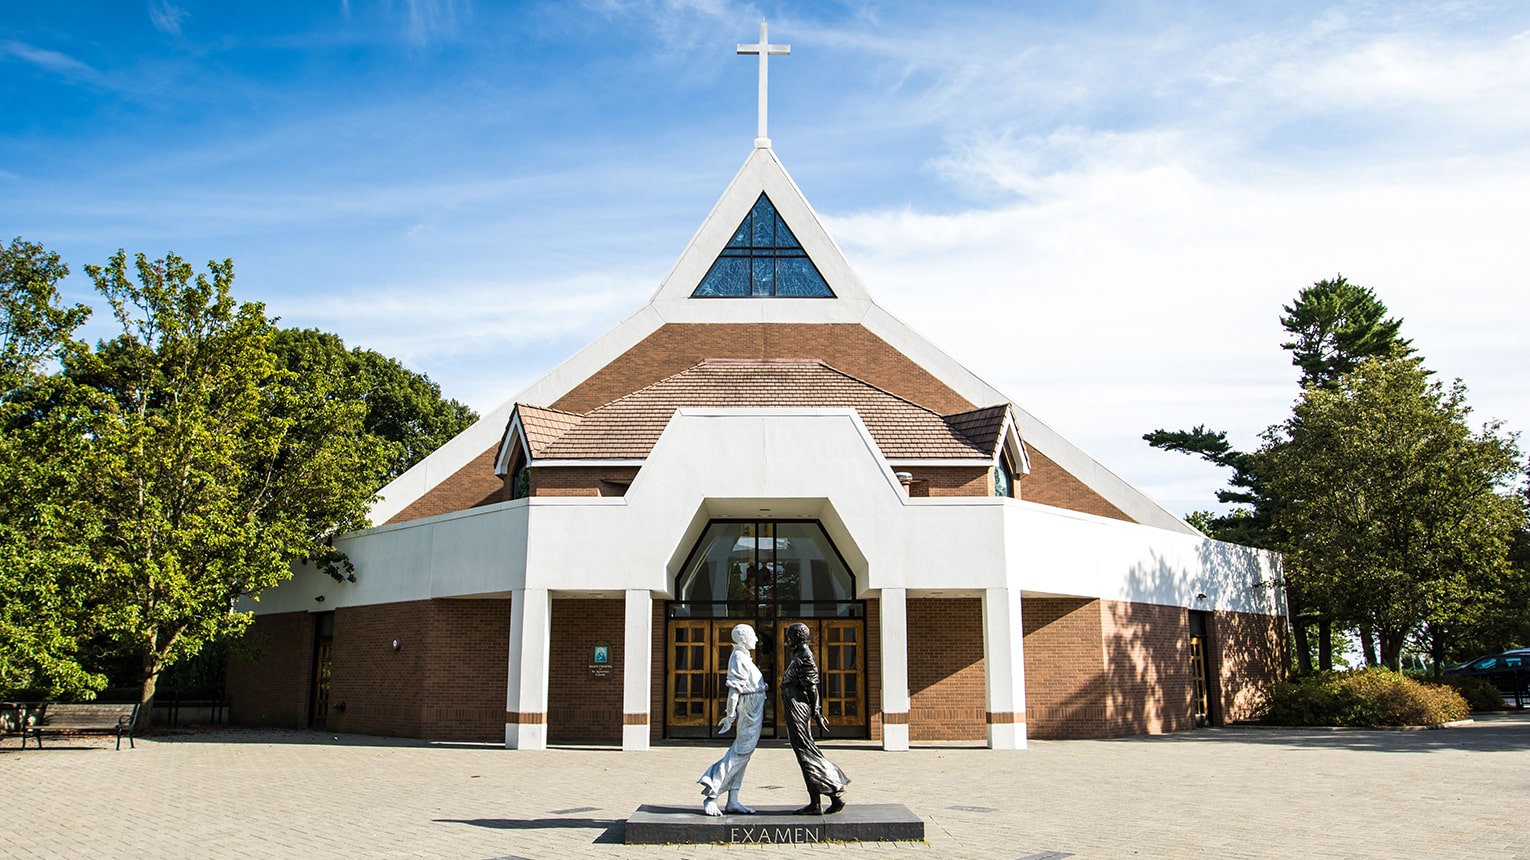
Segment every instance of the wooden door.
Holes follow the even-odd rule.
[[[809,643],[819,668],[820,682],[819,689],[820,709],[830,725],[831,736],[837,738],[853,738],[866,737],[868,732],[867,713],[865,705],[864,648],[864,620],[858,618],[842,619],[838,618],[781,620],[777,622],[776,675],[771,684],[776,697],[780,697],[780,678],[792,658],[785,642],[785,630],[793,623],[803,623],[810,630]],[[776,737],[787,737],[785,722],[777,726]],[[785,713],[779,704],[776,713]]]
[[[312,700],[310,704],[310,727],[319,730],[326,729],[330,703],[330,693],[332,669],[332,636],[318,636],[315,643],[315,663]]]
[[[668,670],[667,687],[669,703],[667,724],[671,727],[707,728],[710,714],[708,689],[712,679],[713,665],[708,644],[711,637],[711,622],[704,620],[670,620],[668,627]]]
[[[825,619],[821,621],[820,640],[821,709],[831,725],[860,726],[866,722],[864,664],[864,622],[859,619]]]

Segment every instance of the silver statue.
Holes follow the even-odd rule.
[[[758,642],[756,631],[749,624],[737,624],[732,630],[733,649],[726,678],[728,694],[725,715],[718,725],[719,732],[727,732],[737,722],[736,738],[724,756],[708,768],[698,781],[703,788],[704,801],[703,812],[710,816],[718,816],[724,813],[752,814],[756,811],[744,805],[738,800],[743,776],[759,740],[763,719],[767,686],[750,653]],[[725,791],[729,796],[725,806],[719,810],[718,799]]]

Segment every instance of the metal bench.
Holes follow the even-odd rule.
[[[120,750],[120,743],[125,735],[129,741],[130,748],[134,748],[134,729],[139,707],[136,703],[115,704],[111,703],[45,703],[27,712],[28,722],[22,732],[22,748],[25,749],[27,737],[32,737],[40,750],[43,734],[114,734],[116,738],[116,749]]]

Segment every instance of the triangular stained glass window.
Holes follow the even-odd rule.
[[[828,285],[766,195],[762,193],[693,293],[691,297],[835,297]]]

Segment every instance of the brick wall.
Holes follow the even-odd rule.
[[[510,621],[510,601],[506,599],[454,599],[429,601],[431,623],[428,656],[432,671],[426,674],[425,696],[420,715],[422,736],[435,739],[500,741],[504,740],[504,718],[507,694]]]
[[[1208,650],[1215,662],[1211,668],[1213,720],[1216,725],[1251,717],[1273,684],[1282,679],[1289,664],[1286,622],[1283,617],[1231,612],[1216,612],[1211,615],[1208,632],[1210,641]]]
[[[1108,733],[1113,736],[1180,731],[1194,728],[1193,700],[1194,682],[1189,643],[1188,611],[1184,608],[1110,601],[1102,602],[1102,629],[1106,670]]]
[[[552,601],[548,733],[548,741],[555,743],[586,742],[619,744],[622,739],[623,712],[624,626],[625,604],[623,600],[595,599],[560,599]],[[604,642],[610,649],[610,674],[603,678],[590,678],[589,667],[592,645]]]
[[[336,610],[332,651],[331,710],[326,726],[331,730],[375,735],[421,737],[421,709],[426,701],[425,688],[426,676],[437,669],[428,659],[427,633],[430,628],[428,601],[409,602],[340,608]],[[391,644],[395,637],[401,638],[401,647],[395,652]]]
[[[305,611],[257,616],[230,658],[227,673],[227,689],[230,722],[238,725],[307,728],[314,667],[314,615]]]
[[[914,476],[908,492],[911,497],[924,497],[991,496],[993,492],[990,468],[981,467],[919,467],[907,469]]]
[[[1065,470],[1028,442],[1027,449],[1032,471],[1019,481],[1020,497],[1025,500],[1061,508],[1131,522],[1131,518]]]
[[[982,604],[981,598],[943,599],[921,598],[907,600],[908,638],[908,670],[911,699],[909,729],[911,741],[980,740],[986,739],[986,704]]]
[[[650,701],[650,742],[660,741],[663,737],[667,712],[666,705],[667,662],[666,664],[667,630],[665,612],[665,600],[655,598],[653,605],[652,637],[650,659],[651,672]]]
[[[498,448],[497,443],[465,466],[420,497],[386,522],[399,523],[495,503],[509,498],[505,491],[503,480],[494,474],[494,463]]]
[[[530,491],[531,496],[575,496],[579,497],[622,496],[639,471],[636,467],[559,467],[555,468],[535,468],[531,470]]]
[[[508,656],[509,604],[507,600],[435,600],[341,608],[335,611],[331,664],[331,710],[325,723],[330,730],[378,735],[493,741],[502,739]],[[306,643],[302,670],[296,673],[290,658],[270,671],[288,676],[276,683],[285,698],[302,697],[303,721],[289,724],[306,725],[312,658],[312,622],[305,631],[284,632],[285,638]],[[251,699],[276,695],[231,676],[229,689],[248,688],[238,695]],[[272,724],[236,712],[231,707],[231,720],[243,724]],[[259,617],[257,627],[264,631],[267,619],[286,618],[281,615]],[[401,646],[394,651],[391,641],[399,637]],[[332,706],[344,701],[344,711]]]
[[[1101,601],[1089,599],[1024,597],[1021,602],[1025,669],[1026,710],[1028,737],[1041,739],[1106,737],[1109,732],[1105,703],[1106,683],[1102,644]]]
[[[716,358],[789,359],[818,359],[843,372],[944,415],[976,408],[889,344],[858,324],[691,324],[671,323],[663,326],[555,402],[551,407],[581,414],[690,368],[702,360]]]

